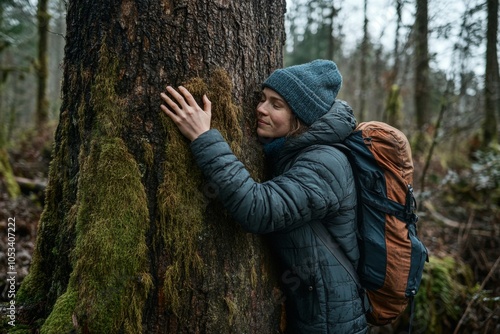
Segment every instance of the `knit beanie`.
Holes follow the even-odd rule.
[[[295,115],[304,123],[309,126],[329,111],[334,102],[342,84],[342,77],[336,65],[333,61],[325,60],[315,60],[308,63],[292,66],[286,68],[275,70],[262,85],[262,88],[267,87],[277,92],[288,104]]]

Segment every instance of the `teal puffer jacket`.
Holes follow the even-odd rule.
[[[356,235],[355,213],[356,201],[355,186],[352,173],[346,157],[330,144],[341,141],[353,131],[356,122],[348,105],[338,100],[329,112],[312,125],[308,131],[297,137],[289,138],[285,143],[274,166],[275,176],[269,181],[258,183],[253,180],[243,165],[234,155],[228,145],[217,130],[209,130],[192,142],[191,149],[199,166],[216,190],[219,198],[235,219],[249,232],[268,235],[283,267],[281,278],[285,292],[287,311],[287,333],[320,333],[344,334],[349,333],[365,333],[367,329],[363,308],[356,286],[347,273],[316,236],[310,226],[311,221],[321,221],[340,245],[347,256],[356,267],[359,257]]]

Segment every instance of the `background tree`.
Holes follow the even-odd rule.
[[[367,10],[368,6],[368,0],[364,0],[364,9],[363,13],[364,17],[363,30],[363,38],[361,44],[361,48],[360,53],[361,57],[360,62],[360,84],[359,107],[357,117],[358,122],[362,122],[365,117],[365,108],[367,92],[368,82],[369,77],[367,71],[367,66],[369,49],[368,16]]]
[[[386,122],[398,128],[401,128],[402,108],[403,106],[400,86],[398,81],[399,71],[401,64],[400,43],[401,45],[400,34],[402,23],[402,18],[403,0],[395,0],[396,16],[396,24],[394,42],[393,60],[394,62],[392,68],[387,77],[387,82],[386,86],[388,91],[385,107],[384,114],[382,119]]]
[[[478,50],[483,44],[485,39],[485,31],[483,25],[484,18],[479,15],[486,12],[486,4],[482,2],[468,3],[460,18],[457,37],[453,46],[454,51],[452,59],[452,64],[455,69],[455,74],[451,77],[456,77],[457,90],[456,105],[449,110],[450,114],[443,121],[443,127],[447,137],[452,138],[449,147],[450,156],[456,161],[460,161],[463,153],[461,150],[463,146],[464,138],[473,138],[470,144],[472,150],[477,149],[480,145],[479,138],[476,134],[481,130],[481,126],[470,126],[483,124],[483,120],[484,113],[472,112],[470,110],[483,110],[484,103],[481,97],[482,93],[481,85],[482,79],[475,73],[474,66],[474,55],[479,53]],[[452,23],[442,27],[444,31],[439,31],[440,35],[446,38],[452,38]]]
[[[38,53],[36,67],[38,83],[37,96],[36,119],[36,126],[41,132],[48,120],[49,114],[49,104],[47,96],[48,74],[49,67],[48,64],[48,40],[50,16],[48,12],[48,0],[39,0],[37,9],[38,29]]]
[[[428,39],[428,0],[416,0],[415,35],[415,92],[414,96],[415,102],[415,111],[417,131],[417,136],[414,147],[417,152],[422,151],[425,146],[424,135],[429,119],[429,106],[430,98],[429,75],[429,62]]]
[[[485,83],[485,113],[483,131],[483,144],[486,148],[491,142],[498,142],[499,138],[499,134],[497,126],[497,117],[500,117],[500,81],[498,59],[497,45],[498,39],[497,35],[498,29],[498,16],[499,0],[487,0],[487,24],[486,41],[487,39],[486,54]]]
[[[36,90],[35,86],[31,85],[32,80],[24,80],[30,75],[31,65],[36,49],[32,43],[34,35],[36,36],[34,13],[30,11],[30,8],[25,1],[13,0],[0,0],[0,146],[7,144],[12,137],[16,126],[20,121],[23,125],[26,120],[19,112],[21,110],[27,111],[32,109],[33,104],[29,102],[24,93],[28,91],[31,97],[34,96],[32,92]],[[21,97],[25,98],[21,102]],[[33,117],[33,113],[28,116]]]
[[[19,83],[29,70],[28,64],[23,63],[14,57],[12,49],[21,44],[27,34],[31,33],[30,25],[23,19],[29,15],[24,4],[14,0],[0,0],[0,190],[5,190],[9,198],[16,199],[20,194],[20,189],[15,180],[7,148],[12,136],[13,130],[13,126],[16,120],[16,99],[19,89]]]
[[[337,60],[342,56],[342,26],[341,21],[338,16],[342,9],[335,1],[318,0],[316,1],[300,1],[292,2],[287,14],[290,24],[289,28],[290,30],[291,50],[287,53],[286,62],[286,66],[307,62],[317,58]]]
[[[221,130],[234,150],[258,179],[262,178],[260,156],[254,136],[254,110],[261,83],[274,68],[281,66],[284,40],[284,1],[257,0],[240,2],[203,0],[143,2],[77,0],[69,2],[64,68],[63,99],[46,194],[46,205],[40,221],[37,241],[29,276],[24,281],[17,299],[26,306],[25,322],[41,324],[43,333],[66,333],[74,330],[95,333],[187,333],[198,332],[217,333],[240,332],[271,333],[279,329],[280,295],[272,295],[277,285],[268,254],[261,238],[245,233],[223,213],[210,184],[205,184],[190,155],[188,143],[166,116],[161,114],[159,94],[167,84],[176,86],[182,83],[198,98],[206,92],[213,103],[213,125]]]
[[[63,61],[65,40],[66,22],[66,0],[50,0],[49,4],[50,24],[48,53],[49,67],[49,75],[47,96],[50,102],[49,105],[49,121],[58,117],[61,101],[60,92],[61,88]]]

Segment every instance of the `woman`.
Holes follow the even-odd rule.
[[[286,294],[287,318],[287,333],[366,333],[367,327],[362,303],[354,282],[311,229],[311,222],[320,221],[338,242],[349,259],[356,266],[359,259],[355,217],[356,197],[354,180],[347,158],[330,144],[341,141],[353,131],[356,122],[348,105],[335,99],[341,86],[342,78],[334,61],[317,60],[309,63],[276,70],[263,84],[262,98],[257,107],[257,134],[265,143],[264,150],[273,169],[274,177],[265,183],[258,183],[253,180],[243,165],[233,154],[228,145],[217,130],[210,128],[211,104],[207,96],[203,97],[204,108],[198,106],[191,94],[184,87],[179,87],[179,93],[171,87],[166,88],[172,98],[162,92],[161,96],[165,103],[161,108],[176,124],[183,135],[191,141],[191,149],[198,164],[211,183],[218,186],[218,197],[236,220],[249,232],[268,234],[285,269],[282,278]]]

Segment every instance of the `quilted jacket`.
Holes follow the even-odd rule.
[[[356,123],[349,106],[338,99],[330,111],[310,126],[307,132],[287,139],[274,165],[274,176],[271,180],[261,183],[254,181],[244,166],[234,155],[228,145],[217,130],[213,129],[203,134],[191,143],[191,149],[199,166],[212,185],[217,188],[218,197],[227,209],[245,230],[253,233],[268,234],[283,269],[281,279],[286,298],[287,320],[287,333],[313,334],[318,333],[344,334],[349,333],[366,333],[367,326],[362,304],[356,286],[347,273],[316,236],[310,226],[311,221],[320,221],[337,241],[347,256],[356,267],[360,255],[357,247],[355,215],[356,197],[354,179],[346,156],[329,144],[341,141],[351,133]]]

